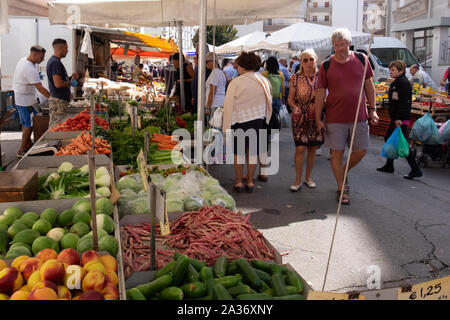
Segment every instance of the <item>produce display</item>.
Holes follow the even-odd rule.
[[[88,133],[83,131],[82,133],[75,138],[72,139],[72,143],[65,146],[61,147],[59,151],[55,153],[56,156],[65,155],[80,155],[87,154],[88,151],[92,149],[92,136]],[[109,145],[107,141],[101,138],[95,137],[95,154],[104,154],[108,155],[111,154],[111,145]]]
[[[77,131],[90,130],[90,124],[91,118],[90,111],[86,109],[79,114],[72,118],[67,118],[64,122],[59,124],[55,127],[49,130],[52,131]],[[96,124],[104,128],[104,129],[108,129],[109,126],[107,121],[98,117],[94,115]]]
[[[212,264],[208,266],[203,262],[190,258],[185,255],[177,254],[174,259],[155,273],[153,281],[133,288],[126,291],[127,300],[251,300],[306,300],[303,294],[303,283],[296,273],[285,266],[259,260],[248,260],[241,258],[229,261],[224,255],[220,257]]]
[[[14,259],[9,267],[6,261],[0,260],[0,300],[119,300],[117,265],[116,259],[108,255],[100,256],[97,252],[90,250],[82,254],[71,248],[67,248],[58,253],[52,249],[44,249],[33,256],[22,255]]]
[[[68,162],[63,162],[55,173],[42,176],[39,179],[39,185],[38,189],[37,200],[43,200],[73,198],[84,198],[90,196],[89,188],[90,184],[89,179],[89,169],[87,164],[79,169],[74,169],[72,164]],[[111,177],[107,168],[105,167],[99,167],[96,171],[95,179],[96,193],[98,197],[102,197],[109,198],[111,194],[110,189],[111,181]]]

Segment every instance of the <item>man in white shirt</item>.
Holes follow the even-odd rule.
[[[434,88],[435,88],[435,84],[434,82],[428,74],[424,71],[419,70],[419,66],[416,64],[413,65],[409,68],[411,76],[409,80],[412,86],[415,83],[419,83],[420,85],[427,86]]]
[[[36,89],[44,96],[48,99],[50,98],[50,92],[42,86],[41,78],[36,65],[41,63],[44,59],[46,50],[42,47],[37,45],[31,47],[29,56],[20,59],[16,66],[13,81],[13,88],[15,95],[15,101],[22,127],[22,142],[19,150],[17,156],[22,157],[32,146],[31,136],[32,130],[32,113],[34,117],[36,111],[32,108],[37,102]]]

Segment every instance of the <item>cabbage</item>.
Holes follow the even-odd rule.
[[[123,189],[120,193],[119,204],[125,204],[130,201],[134,200],[139,197],[138,196],[138,195],[134,190],[127,188],[125,189]]]
[[[168,212],[182,212],[183,210],[183,202],[180,200],[166,200],[166,207]]]
[[[111,195],[110,189],[107,187],[101,187],[96,190],[96,193],[100,195],[102,197],[109,198]]]
[[[206,189],[208,189],[215,186],[220,186],[220,184],[218,180],[213,178],[207,178],[203,183],[202,187]]]
[[[194,211],[200,209],[205,203],[205,202],[202,198],[195,196],[191,197],[188,197],[184,199],[183,203],[183,207],[185,211]]]
[[[96,214],[106,214],[110,216],[114,215],[113,214],[113,209],[114,207],[112,203],[109,199],[105,198],[101,198],[96,201]]]
[[[180,180],[183,176],[181,173],[175,173],[170,175],[164,180],[164,181],[162,185],[162,189],[166,192],[176,189],[180,186],[178,185]]]
[[[59,167],[57,171],[57,173],[69,172],[73,169],[73,165],[71,163],[67,162],[63,162]]]
[[[226,208],[233,211],[236,209],[236,205],[235,201],[230,195],[226,194],[227,195],[223,195],[217,198],[213,201],[212,202],[215,206],[216,204]]]
[[[139,190],[139,187],[138,182],[134,179],[126,176],[124,177],[123,177],[118,181],[116,186],[117,186],[118,191],[120,192],[125,189],[131,189],[136,192],[140,191]]]
[[[96,178],[99,178],[103,176],[108,176],[109,178],[109,172],[106,167],[101,167],[97,169],[95,174]]]
[[[134,200],[129,203],[129,208],[130,206],[131,212],[129,212],[133,215],[148,214],[150,213],[150,209],[148,207],[146,198],[141,197]]]

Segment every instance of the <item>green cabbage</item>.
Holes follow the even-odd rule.
[[[126,177],[122,177],[117,183],[117,188],[119,192],[120,192],[125,189],[131,189],[137,192],[139,191],[139,187],[138,183],[135,179],[125,176]]]
[[[147,199],[142,197],[134,200],[129,203],[129,207],[131,210],[130,214],[134,215],[149,214],[150,212],[150,210],[147,204]]]

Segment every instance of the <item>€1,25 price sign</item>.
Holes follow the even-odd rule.
[[[398,300],[449,300],[450,294],[450,276],[442,278],[414,285],[409,290],[405,290],[401,288],[398,289]]]

